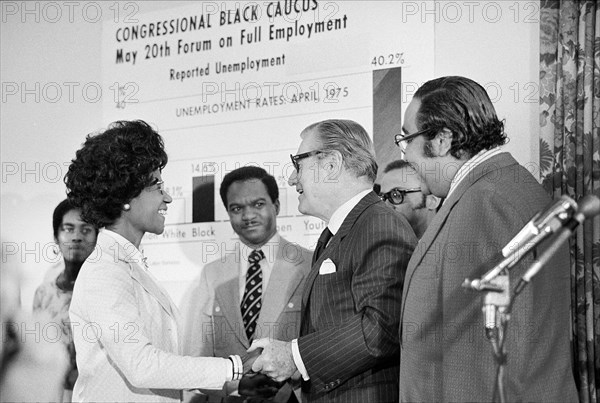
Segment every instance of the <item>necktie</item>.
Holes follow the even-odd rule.
[[[261,306],[262,284],[262,271],[259,263],[265,256],[261,250],[254,250],[248,257],[249,266],[246,277],[246,282],[244,294],[242,301],[240,305],[245,330],[249,341],[251,341],[255,331],[257,321],[260,311]]]
[[[333,235],[327,226],[324,231],[321,234],[319,238],[313,255],[313,259],[312,263],[314,264],[317,260],[326,247],[328,242],[332,237]]]

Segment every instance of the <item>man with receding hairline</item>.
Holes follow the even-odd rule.
[[[398,333],[401,293],[405,268],[416,242],[414,233],[405,218],[389,209],[372,190],[377,171],[372,141],[362,126],[350,120],[327,120],[310,125],[301,133],[302,141],[296,155],[290,157],[296,169],[288,181],[299,192],[299,212],[324,219],[327,225],[317,244],[311,270],[307,278],[302,300],[302,315],[300,336],[291,342],[262,339],[254,342],[251,349],[264,348],[261,356],[254,362],[253,370],[262,372],[279,381],[292,377],[302,377],[302,402],[383,402],[398,401]]]
[[[394,209],[405,216],[411,225],[417,238],[421,238],[435,214],[441,203],[442,199],[430,193],[418,174],[410,164],[410,163],[404,160],[397,160],[388,164],[384,170],[378,195]]]

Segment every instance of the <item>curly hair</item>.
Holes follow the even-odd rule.
[[[88,134],[82,148],[77,151],[65,177],[68,199],[75,206],[81,209],[81,216],[83,220],[100,228],[113,224],[121,215],[123,206],[141,193],[143,189],[152,184],[154,171],[163,169],[167,163],[168,159],[161,136],[144,121],[115,121],[104,131],[98,134]]]
[[[493,105],[484,88],[473,80],[458,76],[448,76],[428,81],[416,91],[414,98],[418,99],[421,103],[416,119],[419,130],[429,130],[428,139],[432,139],[444,128],[449,129],[453,135],[450,153],[456,158],[471,157],[483,150],[488,150],[505,144],[507,140],[503,122],[498,119]]]
[[[279,197],[279,189],[275,178],[262,168],[255,166],[246,166],[234,170],[225,175],[220,187],[220,195],[226,209],[228,209],[227,192],[232,183],[237,181],[260,180],[265,186],[272,202],[275,203]]]

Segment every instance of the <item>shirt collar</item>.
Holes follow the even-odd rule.
[[[340,228],[347,216],[351,211],[359,202],[365,196],[373,190],[367,189],[357,194],[339,207],[335,210],[330,219],[327,226],[334,236]]]
[[[459,169],[456,174],[453,178],[451,182],[449,191],[446,197],[446,200],[451,194],[466,177],[479,165],[490,158],[502,152],[501,147],[496,147],[489,150],[483,150],[465,162]]]
[[[276,259],[278,251],[281,238],[278,232],[277,232],[259,249],[263,251],[266,260],[272,265]],[[249,254],[254,250],[240,240],[238,251],[241,262],[247,262]]]

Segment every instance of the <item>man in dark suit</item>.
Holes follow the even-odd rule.
[[[311,270],[307,278],[302,300],[302,313],[300,337],[290,342],[262,339],[255,342],[250,350],[264,347],[262,355],[254,362],[253,369],[264,373],[279,381],[295,376],[302,376],[303,402],[394,402],[398,397],[399,343],[397,329],[399,324],[401,293],[405,269],[417,240],[407,220],[387,207],[372,190],[377,171],[372,142],[364,129],[356,122],[345,120],[328,120],[311,125],[304,130],[298,153],[291,158],[296,169],[288,181],[299,193],[299,212],[321,218],[328,223],[318,242]]]
[[[535,178],[508,153],[499,148],[507,141],[503,127],[485,90],[472,80],[462,77],[443,77],[426,83],[417,91],[406,111],[402,135],[396,135],[396,143],[404,149],[406,159],[413,164],[433,194],[446,199],[424,234],[410,261],[404,287],[401,326],[400,400],[405,401],[495,401],[496,366],[492,353],[492,346],[485,336],[481,295],[460,287],[466,278],[479,278],[490,269],[492,256],[506,246],[536,212],[543,210],[550,200]],[[505,345],[508,356],[505,381],[507,401],[576,401],[577,397],[571,367],[569,336],[569,255],[565,246],[516,299],[505,336]],[[532,260],[527,259],[509,272],[510,282],[513,288]]]

